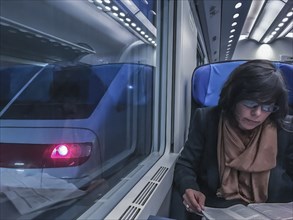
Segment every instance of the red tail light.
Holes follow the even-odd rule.
[[[89,158],[92,149],[91,144],[87,143],[69,143],[67,144],[60,144],[52,146],[49,150],[45,152],[44,159],[45,163],[45,167],[64,167],[77,166],[82,164]]]
[[[52,154],[51,152],[51,157],[52,159],[63,158],[70,158],[70,150],[68,146],[63,144],[61,145],[59,145],[54,148]]]
[[[13,168],[43,168],[66,167],[77,166],[82,164],[87,161],[90,156],[92,149],[92,143],[73,143],[52,145],[44,144],[22,144],[0,143],[0,167]]]
[[[55,146],[51,154],[51,158],[54,159],[63,159],[68,158],[66,159],[73,158],[88,157],[90,154],[91,150],[91,146],[87,145],[73,144],[61,144],[56,146]]]

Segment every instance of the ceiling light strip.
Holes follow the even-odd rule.
[[[249,11],[251,5],[251,1],[247,1],[237,0],[239,1],[235,1],[235,5],[231,6],[229,5],[232,3],[227,2],[223,2],[223,3],[222,7],[227,10],[230,10],[226,13],[232,14],[228,17],[224,11],[225,14],[221,16],[223,20],[222,31],[224,32],[221,36],[221,41],[223,41],[223,44],[227,44],[225,48],[221,46],[221,57],[222,57],[226,60],[227,60],[232,57],[238,40],[239,40],[243,25],[245,23],[245,19]],[[224,25],[228,23],[232,24],[229,28]]]
[[[156,29],[152,23],[144,16],[136,5],[132,1],[128,0],[120,1],[121,5],[109,0],[88,0],[89,2],[94,4],[96,7],[109,15],[118,22],[125,26],[129,30],[136,35],[141,39],[147,43],[157,46],[156,41]]]
[[[270,0],[268,1],[267,1],[256,22],[256,24],[253,29],[251,34],[249,37],[259,42],[264,36],[268,29],[273,23],[278,15],[282,10],[285,5],[286,4],[282,1],[276,0]]]
[[[280,34],[278,37],[278,38],[281,37],[288,37],[286,36],[290,33],[293,34],[293,18],[292,20],[289,24],[289,26],[288,24],[286,28],[284,28],[284,29]]]
[[[284,6],[282,10],[279,14],[275,19],[275,20],[270,27],[265,33],[265,34],[261,39],[260,41],[263,43],[269,43],[276,39],[280,37],[281,33],[283,33],[284,30],[287,30],[287,32],[285,32],[286,34],[293,28],[290,28],[291,23],[293,20],[293,10],[292,5],[293,7],[293,2],[287,2],[285,6]],[[289,27],[288,29],[286,28]]]
[[[121,5],[109,0],[87,0],[97,6],[101,10],[107,13],[118,22],[122,23],[129,30],[137,35],[141,39],[147,43],[151,44],[155,46],[157,45],[155,41],[156,35],[156,29],[152,23],[148,20],[134,3],[130,0],[120,1]],[[145,28],[140,27],[142,24]]]
[[[265,2],[265,0],[259,0],[257,1],[252,1],[251,6],[248,13],[247,17],[242,29],[241,35],[241,39],[245,39],[248,38],[253,28],[256,23],[257,18],[259,15],[264,6]]]

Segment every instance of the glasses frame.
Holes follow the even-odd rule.
[[[243,100],[242,99],[241,104],[244,106],[250,109],[256,109],[260,106],[262,111],[266,112],[271,113],[275,112],[279,110],[279,106],[275,105],[274,103],[268,104],[262,104],[258,102],[251,100]]]

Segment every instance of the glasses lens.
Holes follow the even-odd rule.
[[[243,105],[249,108],[255,108],[259,106],[260,105],[256,102],[251,100],[243,100],[242,103]]]
[[[278,110],[279,108],[279,107],[273,104],[269,105],[262,105],[262,110],[268,112],[274,112]]]

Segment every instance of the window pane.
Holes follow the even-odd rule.
[[[156,1],[150,1],[148,5],[133,1],[130,6],[124,1],[85,1],[81,0],[71,1],[66,0],[54,1],[14,0],[16,1],[1,1],[0,108],[0,182],[1,196],[0,209],[6,211],[1,213],[1,219],[32,219],[36,217],[43,219],[53,219],[64,216],[68,219],[75,219],[110,190],[152,152],[152,139],[154,86],[156,63]]]

